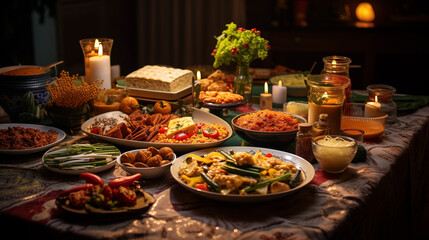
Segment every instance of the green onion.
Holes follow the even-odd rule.
[[[116,147],[112,145],[100,143],[93,144],[76,144],[63,146],[56,148],[50,152],[46,153],[44,158],[44,162],[47,166],[59,168],[64,169],[72,168],[77,169],[78,166],[80,168],[78,169],[93,168],[97,166],[104,165],[111,161],[115,158],[120,155],[120,151]]]

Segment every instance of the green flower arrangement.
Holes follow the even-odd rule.
[[[220,36],[216,37],[217,41],[216,47],[212,53],[215,59],[213,66],[214,68],[218,68],[224,64],[228,65],[232,62],[235,62],[240,65],[245,64],[249,65],[254,60],[259,58],[263,60],[268,56],[268,51],[270,48],[268,41],[260,36],[261,32],[254,28],[250,30],[240,27],[238,29],[235,23],[231,22],[230,24],[226,24],[227,28]]]

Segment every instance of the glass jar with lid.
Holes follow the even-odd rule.
[[[395,102],[393,100],[393,96],[396,91],[397,90],[393,87],[388,85],[380,84],[376,84],[372,85],[369,85],[367,88],[368,95],[369,97],[366,103],[371,102],[379,102],[381,110],[388,115],[387,119],[386,120],[387,123],[391,123],[395,122],[397,113],[397,106]]]

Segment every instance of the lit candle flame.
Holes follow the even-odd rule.
[[[264,87],[264,93],[268,93],[268,84],[269,83],[265,82]]]
[[[197,77],[197,80],[201,80],[201,75],[200,71],[197,71],[197,75],[196,73]]]
[[[375,102],[378,102],[378,96],[376,94],[375,98]]]
[[[334,66],[336,64],[336,60],[333,60],[332,63]]]
[[[322,96],[323,99],[327,99],[328,97],[328,96],[327,92],[324,92],[324,94]]]
[[[103,49],[102,44],[99,44],[98,54],[99,56],[103,55]]]
[[[280,87],[282,87],[282,82],[283,81],[279,80],[278,85]]]
[[[100,40],[96,39],[94,44],[94,48],[97,49],[99,48],[99,41]]]

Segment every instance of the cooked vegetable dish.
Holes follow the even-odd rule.
[[[101,213],[105,213],[106,211],[123,210],[134,210],[145,207],[154,202],[153,197],[142,191],[137,180],[141,177],[140,173],[133,175],[114,179],[104,186],[104,181],[97,175],[86,172],[81,174],[80,173],[80,178],[86,181],[86,184],[74,187],[63,192],[60,195],[56,200],[56,204],[60,207],[67,210],[77,210],[76,213],[80,210]]]
[[[210,191],[220,193],[225,195],[230,194],[248,195],[249,194],[269,194],[287,191],[297,186],[301,181],[301,172],[294,164],[283,161],[273,156],[269,153],[265,154],[258,150],[254,155],[247,152],[228,153],[221,150],[202,156],[198,156],[194,154],[190,154],[182,164],[179,169],[178,173],[181,179],[189,186],[205,191]]]

